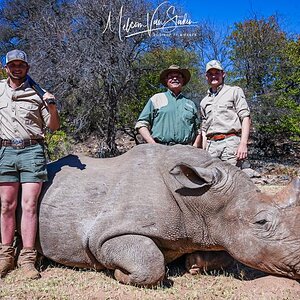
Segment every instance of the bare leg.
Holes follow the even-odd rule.
[[[12,245],[14,237],[16,224],[15,215],[17,204],[17,200],[19,187],[19,183],[15,182],[10,183],[0,183],[0,187],[1,209],[1,237],[3,245]]]
[[[225,251],[198,251],[187,255],[185,265],[187,270],[192,274],[196,274],[200,272],[212,270],[216,269],[216,270],[224,268],[228,266],[234,261],[232,257]]]
[[[38,199],[42,186],[42,182],[37,182],[33,183],[22,183],[22,207],[21,230],[21,234],[24,248],[34,248],[37,230],[37,207]]]

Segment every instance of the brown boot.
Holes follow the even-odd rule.
[[[29,249],[25,248],[21,250],[18,260],[18,267],[22,270],[24,277],[24,278],[31,279],[38,279],[40,278],[40,274],[36,268],[35,267],[36,260],[37,256],[37,251],[34,249]]]
[[[5,277],[8,272],[14,269],[14,258],[15,250],[12,246],[8,245],[0,245],[0,276],[1,278]]]

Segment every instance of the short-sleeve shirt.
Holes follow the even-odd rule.
[[[50,117],[49,113],[43,102],[33,89],[30,86],[27,80],[20,85],[17,89],[12,89],[9,85],[7,80],[0,80],[0,137],[3,139],[7,139],[11,140],[16,138],[27,139],[40,139],[44,138],[44,131],[47,123]]]
[[[201,128],[206,134],[208,136],[219,133],[240,133],[241,131],[242,120],[246,117],[250,117],[250,110],[245,97],[243,90],[239,87],[226,85],[225,84],[219,88],[216,93],[213,93],[209,90],[206,97],[203,98],[200,104],[200,111],[202,119],[202,124]]]
[[[156,94],[150,98],[140,115],[136,124],[135,128],[138,129],[142,127],[147,127],[155,141],[162,143],[188,144],[194,141],[199,125],[198,111],[195,103],[191,100],[187,98],[181,93],[177,97],[169,90],[165,92]]]

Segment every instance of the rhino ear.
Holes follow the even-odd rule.
[[[300,178],[296,176],[295,180],[294,178],[291,183],[275,195],[275,202],[281,207],[291,207],[300,206]]]
[[[181,163],[171,169],[169,173],[174,176],[177,181],[181,183],[184,187],[194,189],[203,187],[209,185],[211,185],[220,179],[221,174],[219,170],[215,168],[211,169],[212,168],[194,167],[187,164]]]

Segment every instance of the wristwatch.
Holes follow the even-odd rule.
[[[47,101],[48,104],[52,104],[56,105],[56,103],[55,99],[51,98],[47,100]]]

